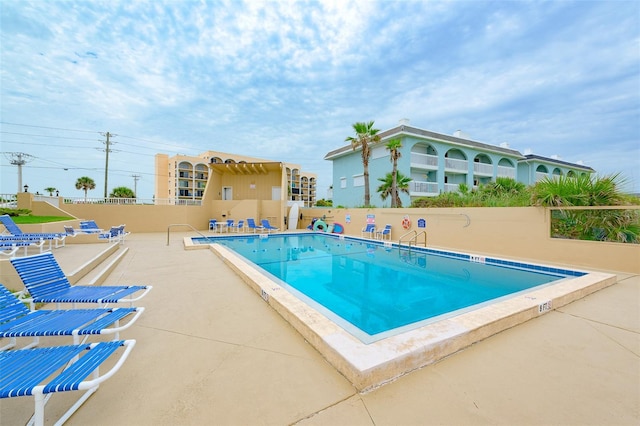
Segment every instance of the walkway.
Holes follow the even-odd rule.
[[[102,386],[69,421],[69,425],[423,425],[435,424],[462,425],[502,424],[535,425],[557,424],[632,425],[640,424],[640,276],[621,275],[619,283],[569,305],[487,339],[433,365],[421,369],[366,394],[360,394],[294,330],[220,260],[207,250],[184,251],[180,233],[172,233],[170,246],[166,246],[166,234],[131,234],[124,245],[131,249],[104,284],[149,283],[155,288],[140,304],[148,308],[143,316],[123,337],[136,339],[138,344],[122,369]],[[0,424],[7,425],[25,424],[33,409],[31,398],[0,401]],[[67,274],[78,267],[84,257],[94,255],[90,249],[70,244],[54,252]],[[49,419],[64,411],[68,397],[53,398],[46,411]]]

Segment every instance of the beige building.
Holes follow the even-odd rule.
[[[304,207],[312,207],[316,201],[316,174],[303,172],[298,164],[283,163],[257,158],[214,151],[207,151],[195,157],[182,155],[169,156],[165,154],[157,154],[155,160],[155,200],[168,199],[170,204],[200,204],[205,196],[205,189],[211,185],[209,198],[213,200],[245,200],[249,199],[270,200],[280,200],[284,197],[288,202],[296,202]]]

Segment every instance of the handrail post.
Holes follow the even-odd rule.
[[[170,242],[170,231],[171,227],[176,226],[187,226],[190,228],[199,235],[203,237],[203,238],[207,238],[207,236],[206,236],[189,224],[169,224],[167,230],[167,243],[166,245],[168,246]]]

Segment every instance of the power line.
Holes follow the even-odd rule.
[[[60,130],[77,132],[92,133],[101,133],[97,131],[82,130],[74,129],[63,128],[32,125],[18,123],[14,123],[2,121],[0,121],[0,125],[1,124],[11,125],[24,127],[39,128],[45,129]]]

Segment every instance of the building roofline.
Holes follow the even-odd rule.
[[[548,163],[568,166],[581,169],[592,172],[596,171],[592,168],[585,165],[574,163],[569,162],[557,159],[546,157],[534,154],[526,154],[524,159],[518,161],[524,162],[532,160],[539,160]]]
[[[405,125],[400,125],[377,134],[380,136],[381,142],[375,145],[383,144],[383,140],[390,139],[395,136],[403,135],[414,136],[420,136],[436,140],[444,141],[457,145],[477,148],[482,150],[496,152],[516,157],[519,159],[525,158],[519,151],[513,149],[492,145],[471,140],[448,135],[434,132]],[[329,160],[349,151],[352,149],[350,144],[329,152],[325,155],[324,159]]]

